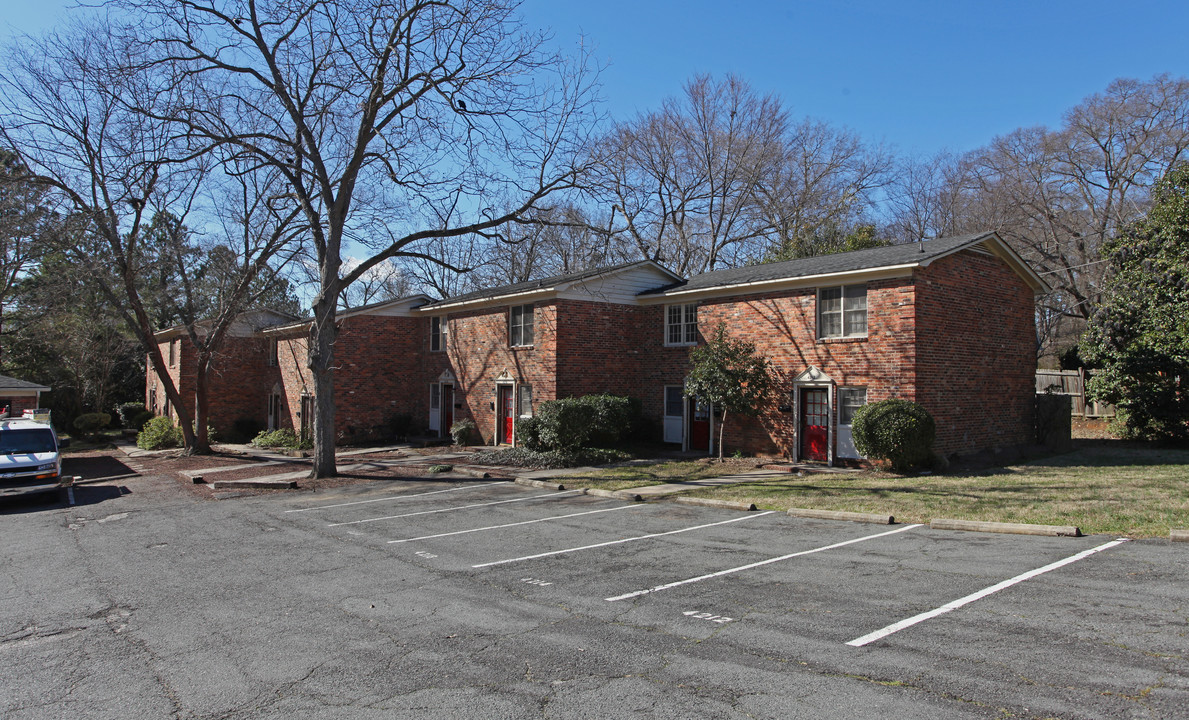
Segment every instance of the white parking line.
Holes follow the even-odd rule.
[[[654,538],[743,521],[748,519],[761,517],[765,515],[773,514],[774,511],[766,511],[724,521],[659,533],[650,534],[561,550],[553,551],[522,557],[473,565],[472,568],[482,568],[530,560],[557,555],[609,546],[635,541]]]
[[[674,582],[605,599],[609,602],[615,602],[661,591],[688,584],[719,577],[794,558],[824,551],[907,531],[922,526],[919,524],[914,524],[893,530],[858,538],[813,549],[790,554],[754,563],[709,574]]]
[[[577,490],[565,491],[536,496],[468,505],[464,506],[417,512],[338,523],[330,523],[327,527],[333,527],[366,523],[414,516],[449,512],[508,503],[540,500],[563,494],[582,493],[581,489]]]
[[[931,618],[939,616],[1024,581],[1080,560],[1094,554],[1128,541],[1127,539],[1119,539],[1084,551],[1064,559],[1014,577],[949,603],[933,610],[900,621],[846,643],[848,646],[860,647]]]
[[[399,500],[451,492],[491,486],[496,485],[509,484],[511,481],[502,481],[498,482],[467,486],[414,494],[397,494],[373,499],[317,506],[299,509],[286,510],[285,513],[294,513],[364,504],[394,500]]]
[[[581,516],[635,508],[635,505],[625,505],[619,507],[574,513],[531,520],[477,528],[404,539],[388,541],[388,544],[397,544],[472,533],[545,522]]]

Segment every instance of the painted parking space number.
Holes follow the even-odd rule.
[[[551,582],[547,582],[539,579],[531,578],[521,578],[520,581],[526,584],[541,586],[548,586],[554,584]]]
[[[688,617],[710,621],[719,624],[725,624],[734,621],[734,618],[714,614],[706,612],[692,611],[685,611],[683,614]]]

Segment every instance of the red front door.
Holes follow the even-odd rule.
[[[691,398],[690,403],[690,450],[709,450],[710,428],[710,407],[707,403]]]
[[[513,387],[509,385],[501,385],[498,389],[499,399],[498,403],[502,420],[502,433],[501,442],[510,444],[513,440],[514,434],[514,399]]]
[[[828,461],[828,424],[829,412],[827,391],[823,389],[802,389],[801,394],[801,460]]]

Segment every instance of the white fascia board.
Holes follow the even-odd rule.
[[[639,297],[640,304],[649,305],[671,302],[674,298],[687,299],[748,294],[755,294],[820,286],[824,284],[845,284],[900,277],[911,276],[913,268],[920,267],[920,263],[905,264],[837,273],[831,273],[777,279],[693,289],[677,288],[664,293]]]
[[[546,288],[535,288],[531,290],[494,296],[461,301],[436,303],[432,306],[410,309],[412,314],[428,316],[463,310],[479,309],[517,304],[526,304],[537,300],[550,299],[555,296],[558,291],[559,287],[548,287]]]

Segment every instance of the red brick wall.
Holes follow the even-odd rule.
[[[816,288],[772,293],[716,298],[699,302],[698,315],[700,342],[713,335],[720,321],[726,323],[729,336],[753,342],[758,352],[768,358],[777,379],[778,392],[770,408],[757,419],[728,415],[724,443],[728,452],[737,448],[749,453],[791,455],[795,441],[795,418],[791,412],[780,413],[779,406],[793,407],[793,378],[811,366],[817,366],[840,387],[866,387],[871,402],[895,395],[910,398],[914,390],[912,286],[896,279],[868,283],[868,338],[858,339],[816,339]],[[689,347],[664,347],[664,305],[647,307],[648,315],[640,325],[645,413],[658,420],[663,412],[663,385],[682,385],[688,370]]]
[[[534,304],[534,344],[529,347],[510,347],[508,321],[509,305],[453,314],[448,317],[448,347],[445,353],[427,353],[426,370],[423,375],[426,396],[429,386],[446,368],[451,369],[457,380],[455,403],[462,406],[455,409],[455,420],[470,418],[475,422],[485,444],[491,444],[496,436],[496,413],[493,407],[496,397],[496,379],[506,374],[518,383],[532,384],[534,402],[558,398],[558,304],[554,301]],[[427,333],[429,319],[421,319]]]
[[[934,415],[938,429],[935,451],[945,454],[1032,443],[1032,415],[1035,389],[1036,347],[1033,293],[1026,283],[997,257],[966,251],[939,260],[917,272],[916,282],[919,301],[916,310],[919,341],[917,363],[918,387],[916,399]]]
[[[267,340],[257,337],[226,337],[221,349],[211,361],[208,373],[208,423],[219,436],[227,437],[233,428],[235,421],[242,418],[262,420],[267,408],[267,392],[275,381],[276,369],[267,367]],[[184,402],[188,404],[187,417],[193,418],[197,370],[197,351],[187,336],[174,339],[176,351],[174,365],[169,365],[169,342],[158,343],[168,372]],[[157,414],[164,415],[166,396],[163,385],[152,368],[150,360],[147,370],[145,404],[150,407],[150,391],[156,388]],[[180,422],[177,408],[171,405],[169,416],[175,423]]]

